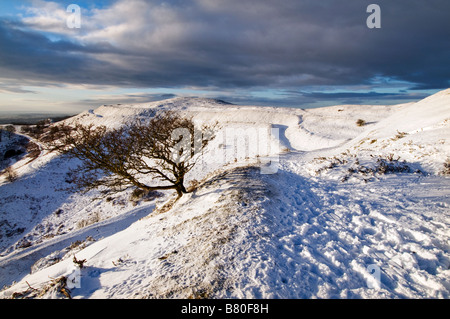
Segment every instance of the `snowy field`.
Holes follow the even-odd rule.
[[[13,164],[19,178],[11,183],[0,175],[0,288],[0,298],[254,298],[450,298],[450,175],[444,164],[450,162],[450,88],[416,103],[390,106],[346,105],[304,110],[298,109],[242,106],[206,99],[180,98],[137,105],[105,106],[85,112],[69,120],[116,127],[135,117],[146,118],[152,109],[179,111],[194,118],[198,123],[219,122],[218,131],[197,165],[187,178],[198,183],[197,189],[174,202],[175,194],[167,191],[154,198],[131,200],[131,190],[100,197],[102,189],[79,195],[66,190],[68,169],[78,163],[64,157],[44,152],[31,162],[25,159]],[[85,261],[80,270],[74,261]],[[358,119],[364,120],[364,125],[356,125]]]

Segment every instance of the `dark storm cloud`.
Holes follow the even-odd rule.
[[[293,95],[297,94],[309,98],[325,100],[350,99],[359,99],[364,100],[378,98],[385,98],[401,100],[409,100],[412,98],[423,98],[427,95],[422,95],[420,96],[416,95],[412,96],[401,93],[380,93],[371,91],[366,93],[342,92],[331,93],[315,92],[289,92]]]
[[[410,87],[420,89],[441,89],[449,86],[450,70],[450,4],[449,0],[347,1],[338,0],[304,1],[295,0],[272,1],[247,0],[207,1],[169,1],[163,4],[158,1],[146,1],[132,0],[121,6],[121,0],[84,18],[86,28],[78,35],[60,34],[60,39],[51,41],[48,33],[36,29],[37,23],[15,22],[0,19],[0,71],[3,78],[22,78],[79,84],[79,83],[136,87],[151,87],[250,88],[261,87],[293,89],[303,86],[333,86],[371,84],[375,77],[384,77],[410,83]],[[382,8],[382,29],[368,29],[366,25],[366,7],[375,1]],[[96,19],[95,23],[88,20]]]
[[[86,47],[64,40],[52,42],[45,36],[37,32],[21,29],[22,24],[4,20],[0,20],[0,42],[1,46],[0,55],[0,67],[1,77],[6,78],[10,77],[19,82],[21,78],[25,82],[31,80],[47,81],[73,83],[92,83],[93,73],[101,69],[102,63],[88,56],[93,53],[99,52],[99,48],[94,46]]]
[[[150,93],[130,93],[128,94],[121,94],[102,96],[94,98],[83,100],[80,102],[91,105],[109,105],[116,104],[114,105],[124,104],[128,104],[145,103],[153,101],[157,101],[169,99],[177,97],[177,95],[169,93],[166,94],[162,93],[161,94],[157,93],[154,94]]]
[[[326,103],[329,105],[336,104],[379,104],[385,102],[389,102],[386,104],[394,104],[415,101],[422,99],[428,96],[427,94],[400,92],[402,93],[381,93],[372,91],[368,92],[336,92],[332,93],[316,92],[303,92],[289,91],[285,94],[287,100],[293,101],[297,98],[302,99],[302,104],[307,104],[313,101],[320,101],[325,103],[328,101],[333,103]]]

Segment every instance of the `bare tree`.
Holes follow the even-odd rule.
[[[358,119],[356,122],[356,125],[360,127],[364,126],[365,124],[366,126],[366,121],[362,119]]]
[[[77,124],[71,127],[65,125],[59,126],[59,130],[53,130],[52,142],[49,142],[50,148],[69,155],[82,161],[81,165],[70,172],[77,189],[89,190],[103,185],[115,190],[121,190],[133,186],[147,191],[175,189],[180,197],[187,191],[184,185],[185,176],[194,166],[201,152],[212,138],[213,126],[203,126],[199,131],[191,118],[185,118],[174,112],[164,112],[159,114],[153,113],[150,120],[136,120],[116,129],[109,129],[104,126],[85,125]],[[152,177],[152,186],[148,182],[148,177]]]

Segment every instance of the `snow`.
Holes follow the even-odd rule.
[[[135,202],[130,200],[130,191],[100,197],[102,189],[79,195],[65,190],[68,169],[76,165],[76,161],[44,152],[30,164],[19,160],[14,166],[20,179],[10,184],[0,176],[0,236],[0,276],[0,298],[9,298],[18,293],[41,298],[64,298],[56,287],[56,278],[69,278],[70,294],[73,298],[450,298],[450,293],[450,179],[442,173],[444,163],[450,156],[450,88],[416,103],[390,106],[344,105],[309,110],[234,105],[211,99],[179,98],[142,104],[105,106],[85,112],[67,121],[116,127],[135,117],[145,118],[154,110],[174,110],[182,112],[200,123],[219,122],[217,135],[187,179],[200,181],[198,188],[175,202],[173,193],[168,192],[157,198]],[[269,158],[276,167],[270,175],[265,167]],[[86,261],[83,268],[77,269],[74,258]],[[368,124],[360,127],[354,123],[361,118]],[[278,135],[264,136],[273,129],[278,129]],[[243,143],[245,152],[235,152]]]

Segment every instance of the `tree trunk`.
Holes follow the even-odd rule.
[[[178,195],[178,197],[182,197],[182,195],[188,193],[188,192],[185,187],[184,184],[184,179],[180,179],[182,180],[180,181],[176,184],[175,185],[176,190]]]

